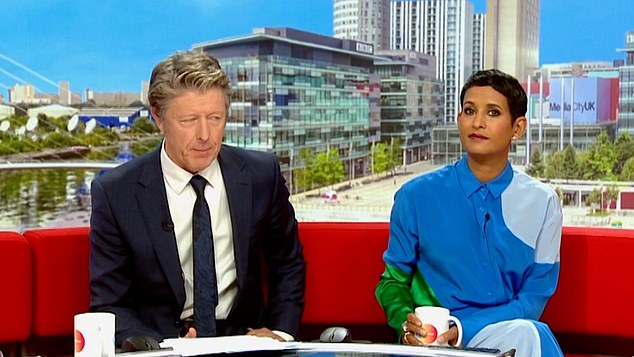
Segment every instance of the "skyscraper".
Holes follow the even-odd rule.
[[[487,0],[486,43],[486,54],[484,64],[486,68],[497,68],[514,76],[521,80],[525,80],[539,65],[539,16],[540,0]]]
[[[487,15],[484,13],[475,13],[473,16],[473,42],[472,69],[474,72],[478,70],[484,69],[485,46],[486,38],[486,21]]]
[[[59,90],[59,104],[66,105],[70,105],[71,103],[71,98],[70,83],[67,81],[60,81],[58,86]]]
[[[618,122],[618,133],[627,132],[630,136],[634,136],[634,30],[626,33],[626,41],[625,48],[620,50],[626,54],[625,65],[619,68],[619,106],[617,124]]]
[[[334,0],[333,25],[335,38],[355,40],[373,44],[376,50],[389,49],[389,39],[390,19],[389,15],[390,7],[390,0]]]
[[[473,71],[473,32],[474,28],[473,7],[470,1],[466,0],[394,0],[391,5],[391,49],[412,50],[435,56],[437,78],[445,82],[445,109],[444,124],[455,123],[457,113],[459,109],[459,96],[462,84]]]
[[[31,84],[25,83],[22,85],[16,84],[8,88],[9,102],[13,104],[18,103],[37,103],[36,98],[35,91],[35,87]]]

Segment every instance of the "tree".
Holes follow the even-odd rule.
[[[387,144],[382,142],[378,142],[380,143],[375,144],[372,150],[372,156],[373,172],[378,174],[387,171],[390,167],[390,161],[389,148]]]
[[[605,194],[606,207],[609,211],[610,205],[611,207],[612,202],[616,202],[618,199],[620,191],[619,187],[615,185],[610,185],[606,187]]]
[[[616,154],[612,143],[610,142],[606,131],[602,131],[597,137],[597,140],[582,157],[581,164],[581,171],[583,174],[583,179],[590,180],[613,179],[612,169],[616,162]]]
[[[553,151],[547,158],[547,162],[544,174],[545,178],[559,178],[563,176],[564,168],[564,155],[563,151]]]
[[[140,117],[134,121],[134,122],[130,127],[130,132],[136,134],[150,134],[159,132],[157,125],[151,120],[147,117]]]
[[[307,148],[303,148],[299,151],[298,158],[299,158],[298,163],[300,168],[294,170],[294,174],[293,181],[298,190],[304,190],[312,188],[313,183],[314,181],[312,167],[314,164],[315,159],[313,154],[311,150]]]
[[[148,152],[154,149],[159,145],[163,138],[159,138],[155,138],[144,140],[138,140],[131,142],[131,151],[135,156],[139,156]]]
[[[339,153],[338,149],[334,148],[329,151],[319,153],[316,157],[314,166],[313,167],[313,176],[315,182],[321,185],[331,185],[335,183],[340,182],[345,178],[343,162],[340,159]]]
[[[623,168],[619,176],[620,181],[634,181],[634,157],[632,157],[627,160],[623,166]]]
[[[634,157],[634,141],[630,135],[626,132],[623,132],[616,140],[614,143],[614,149],[616,153],[616,162],[612,170],[615,176],[619,176],[620,175],[627,160]]]
[[[535,148],[531,154],[531,161],[529,165],[526,170],[527,174],[534,177],[544,177],[545,168],[546,168],[543,158],[541,150],[539,148]]]
[[[591,206],[592,210],[593,214],[596,210],[596,207],[600,207],[600,206],[602,199],[602,194],[600,189],[596,188],[595,188],[587,195],[585,201],[586,205]]]
[[[579,162],[577,158],[576,150],[575,150],[574,146],[569,144],[566,148],[563,153],[563,167],[562,178],[569,179],[574,179],[578,178],[579,166]]]

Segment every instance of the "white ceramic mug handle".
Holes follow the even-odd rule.
[[[454,323],[458,330],[458,334],[457,341],[455,345],[456,346],[460,346],[462,342],[462,338],[463,332],[462,326],[460,321],[457,317],[453,316],[449,316],[449,321],[455,322]]]

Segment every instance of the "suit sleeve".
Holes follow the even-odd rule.
[[[90,311],[111,312],[116,315],[116,345],[119,346],[124,339],[133,335],[148,335],[159,341],[163,339],[160,333],[150,328],[140,321],[136,313],[129,305],[132,294],[134,269],[130,260],[130,254],[126,245],[122,239],[122,233],[118,230],[119,226],[113,213],[113,209],[103,186],[99,180],[94,180],[91,186],[92,206],[90,240],[91,247],[90,258],[90,288],[91,292]]]
[[[268,279],[267,320],[270,329],[283,331],[297,338],[304,305],[305,279],[305,264],[301,244],[298,238],[298,227],[293,207],[289,201],[289,194],[277,160],[273,157],[271,168],[273,180],[271,194],[271,202],[263,245],[264,255],[269,270]]]

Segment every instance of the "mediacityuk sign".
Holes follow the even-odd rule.
[[[601,120],[609,117],[611,100],[610,80],[605,78],[595,78],[577,77],[573,78],[552,78],[550,82],[550,95],[549,108],[550,118],[561,118],[563,113],[564,122],[570,122],[571,118],[574,117],[574,122],[581,124],[595,124]]]

